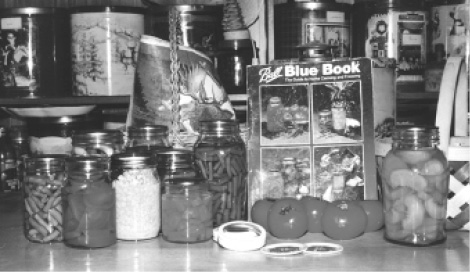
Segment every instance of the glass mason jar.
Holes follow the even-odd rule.
[[[157,151],[156,155],[157,159],[157,167],[160,180],[163,184],[167,179],[182,178],[194,178],[199,176],[197,169],[194,162],[194,154],[192,150],[178,149],[170,149],[166,150]]]
[[[160,147],[170,147],[168,126],[160,125],[147,125],[143,126],[134,126],[128,127],[127,131],[127,135],[128,139],[126,143],[126,150],[138,151],[143,150],[152,150],[157,149]]]
[[[246,151],[245,144],[239,133],[239,127],[237,121],[201,121],[199,128],[200,135],[194,146],[195,158],[196,164],[203,177],[209,181],[209,189],[213,194],[213,211],[214,228],[229,221],[242,220],[247,220],[247,172]]]
[[[287,158],[283,158],[281,162],[281,171],[284,182],[284,191],[283,195],[287,197],[295,197],[298,192],[298,185],[297,181],[298,175],[296,165],[297,161],[296,158],[288,157]]]
[[[115,191],[109,182],[106,166],[99,157],[71,157],[66,159],[66,170],[67,184],[62,188],[64,242],[67,246],[81,248],[98,248],[110,246],[116,243],[116,210]]]
[[[269,100],[267,107],[266,114],[267,130],[272,133],[276,133],[280,132],[285,131],[286,128],[284,122],[284,110],[285,112],[284,106],[280,97],[271,97]]]
[[[65,182],[65,161],[66,155],[38,155],[34,157],[24,157],[24,164],[25,166],[23,179],[24,201],[24,234],[27,239],[32,242],[43,243],[48,243],[62,241],[63,237],[63,227],[61,190]]]
[[[422,246],[437,244],[445,241],[446,237],[445,229],[449,171],[448,163],[444,154],[437,146],[439,141],[439,132],[437,127],[400,127],[393,132],[393,146],[384,159],[381,173],[385,219],[385,239],[391,242],[405,245]]]
[[[212,194],[209,192],[207,183],[204,179],[190,178],[180,178],[176,179],[169,179],[165,182],[164,189],[162,196],[162,236],[164,240],[177,243],[194,243],[207,241],[212,239],[213,230],[212,209]]]
[[[161,198],[160,181],[158,177],[154,156],[148,153],[124,153],[111,156],[111,178],[116,194],[116,216],[117,238],[123,240],[137,240],[150,239],[158,236],[160,230],[161,224],[160,204]]]
[[[72,144],[73,148],[72,153],[73,156],[99,156],[110,157],[114,154],[120,153],[123,151],[124,143],[123,136],[122,132],[118,130],[108,129],[99,129],[97,130],[85,130],[77,131],[73,134],[72,139]]]

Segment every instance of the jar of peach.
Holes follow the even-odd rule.
[[[404,245],[419,246],[426,246],[438,244],[444,242],[446,238],[445,228],[449,172],[448,162],[444,154],[437,146],[439,142],[439,130],[435,127],[397,127],[393,133],[393,146],[384,159],[381,175],[382,179],[383,199],[385,218],[385,239],[390,242]]]

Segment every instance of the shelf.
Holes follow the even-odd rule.
[[[26,107],[51,106],[84,105],[125,105],[129,104],[130,100],[129,94],[124,96],[85,96],[63,97],[36,98],[0,98],[0,106],[5,107]]]
[[[397,92],[397,99],[424,99],[437,100],[439,96],[439,92]]]

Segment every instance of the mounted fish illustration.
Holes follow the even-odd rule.
[[[215,72],[213,64],[207,56],[200,52],[191,48],[180,46],[178,50],[179,69],[177,74],[179,78],[178,83],[179,100],[178,107],[174,107],[172,82],[170,80],[174,73],[171,68],[171,52],[168,41],[162,40],[155,37],[144,35],[141,40],[132,100],[128,116],[127,125],[142,125],[146,124],[167,125],[173,132],[175,117],[178,121],[177,136],[183,136],[188,144],[197,138],[199,121],[212,120],[235,119],[235,113],[228,97]]]
[[[236,116],[227,95],[223,87],[215,77],[204,68],[204,63],[197,63],[199,64],[186,66],[182,70],[180,76],[182,80],[180,103],[180,121],[185,131],[189,133],[197,133],[198,122],[202,120],[209,120],[232,119]]]

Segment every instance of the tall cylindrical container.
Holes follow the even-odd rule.
[[[464,56],[468,65],[470,61],[470,5],[468,1],[464,0],[436,0],[431,2],[432,4],[429,13],[430,43],[429,51],[433,55],[439,54],[440,45],[444,45],[445,59],[449,56]]]
[[[108,178],[106,166],[103,164],[101,159],[96,157],[72,157],[66,159],[66,185],[62,188],[63,218],[63,234],[64,242],[67,246],[79,248],[100,248],[110,246],[116,243],[116,207],[115,190],[110,183]]]
[[[181,32],[181,44],[203,52],[209,56],[213,56],[219,43],[223,38],[222,23],[223,11],[222,6],[200,5],[177,5],[159,6],[152,6],[146,16],[146,34],[158,37],[165,40],[169,40],[169,14],[170,8],[174,7],[179,13],[179,17],[178,21]]]
[[[116,216],[117,238],[124,240],[141,240],[154,238],[158,236],[161,225],[161,189],[160,180],[157,173],[155,158],[151,154],[137,153],[129,153],[125,154],[116,154],[111,157],[111,178],[116,194]]]
[[[133,91],[134,74],[138,54],[140,37],[144,32],[144,10],[137,7],[104,7],[91,6],[72,8],[70,12],[71,36],[72,82],[73,95],[78,96],[123,95],[130,95]]]
[[[229,40],[221,41],[217,52],[215,64],[218,74],[225,89],[228,94],[246,94],[246,66],[251,64],[253,56],[254,57],[256,49],[253,42],[247,38],[243,40]]]
[[[198,167],[204,178],[208,180],[209,184],[209,189],[213,194],[214,199],[212,211],[213,215],[214,227],[230,221],[243,220],[247,220],[247,166],[246,149],[245,144],[239,133],[239,127],[237,122],[233,121],[200,121],[200,135],[194,146],[195,160]]]
[[[439,142],[439,129],[432,127],[398,127],[393,133],[393,145],[383,161],[382,170],[382,185],[385,220],[385,228],[384,235],[386,240],[395,243],[414,246],[427,246],[444,242],[446,238],[445,226],[448,188],[449,184],[449,168],[447,160],[444,154],[437,146]]]
[[[181,178],[177,179],[170,179],[165,182],[164,187],[164,192],[162,196],[162,236],[164,240],[176,243],[195,243],[209,241],[212,237],[213,232],[212,207],[212,195],[209,191],[206,180],[202,179]]]
[[[59,242],[63,240],[63,232],[62,201],[61,192],[62,188],[65,184],[65,161],[66,155],[41,155],[33,157],[28,157],[24,159],[25,165],[25,169],[23,182],[24,194],[24,232],[26,239],[32,242],[43,243]]]
[[[0,68],[0,97],[36,97],[69,96],[70,92],[70,26],[67,10],[59,8],[46,8],[27,7],[23,8],[0,9],[0,44],[2,53],[0,57],[1,61]]]
[[[274,43],[275,41],[274,56],[275,59],[287,59],[298,58],[297,46],[315,41],[332,46],[332,50],[334,57],[350,57],[351,43],[351,5],[347,4],[337,3],[333,0],[321,0],[317,1],[307,1],[299,2],[289,1],[283,4],[278,4],[274,6]]]
[[[396,63],[396,86],[397,92],[415,92],[424,91],[424,73],[427,60],[427,49],[428,45],[427,38],[427,30],[428,14],[424,6],[424,1],[392,0],[381,0],[373,1],[368,0],[361,1],[354,5],[353,20],[354,35],[353,52],[353,57],[383,58],[393,59]]]

